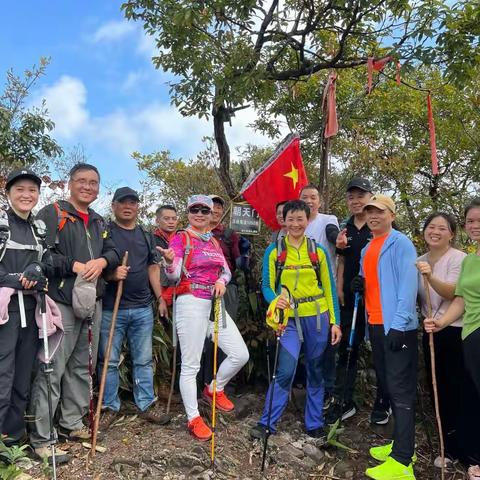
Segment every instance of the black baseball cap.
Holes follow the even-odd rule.
[[[123,200],[127,198],[132,198],[139,203],[140,199],[137,193],[137,192],[129,187],[121,187],[116,190],[114,194],[112,202],[113,201],[119,201]]]
[[[348,184],[346,190],[347,192],[355,188],[358,189],[368,192],[372,192],[372,187],[370,181],[366,179],[359,177],[353,177]]]
[[[5,189],[7,190],[16,182],[22,179],[28,179],[32,181],[37,184],[38,188],[40,188],[42,181],[40,177],[36,173],[29,169],[16,169],[9,173],[6,180]]]
[[[225,206],[225,200],[221,197],[217,195],[213,194],[207,196],[212,199],[213,202],[217,202],[221,204],[224,208]]]

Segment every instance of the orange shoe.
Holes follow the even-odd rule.
[[[226,412],[230,412],[234,410],[234,405],[227,397],[224,391],[217,391],[216,396],[216,407],[221,411]],[[213,399],[213,393],[210,392],[208,384],[206,385],[202,393],[204,399],[211,403],[212,403]]]
[[[212,433],[211,429],[208,427],[199,415],[188,422],[187,427],[190,433],[197,439],[201,441],[207,441],[211,439]]]

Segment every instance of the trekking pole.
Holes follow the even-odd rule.
[[[354,299],[354,308],[353,312],[351,329],[349,339],[347,350],[347,358],[345,376],[343,389],[340,406],[340,411],[339,424],[341,423],[343,414],[343,406],[345,401],[348,379],[349,369],[350,367],[351,355],[355,338],[355,333],[358,310],[360,298],[360,293],[356,291]]]
[[[53,480],[57,480],[56,467],[56,458],[55,449],[56,437],[54,427],[53,413],[51,377],[50,376],[53,370],[51,367],[51,363],[48,340],[48,336],[46,314],[46,296],[45,292],[40,292],[40,306],[42,322],[42,328],[44,352],[44,370],[47,386],[47,392],[48,408],[50,431],[50,443],[52,463],[52,476]]]
[[[437,385],[436,376],[435,355],[434,336],[433,332],[429,332],[429,343],[431,367],[432,383],[434,398],[434,402],[436,419],[439,436],[441,463],[441,479],[444,480],[445,476],[445,459],[444,448],[443,431],[441,421],[439,406],[439,402]],[[424,274],[423,276],[427,307],[428,317],[432,317],[432,308],[428,277]]]
[[[283,332],[282,327],[284,323],[284,313],[283,309],[279,311],[279,328],[276,333],[276,343],[274,360],[273,369],[273,373],[270,385],[271,386],[270,391],[269,406],[267,422],[266,430],[264,440],[262,459],[261,472],[263,473],[265,466],[266,456],[269,436],[271,435],[271,427],[270,427],[273,404],[274,391],[276,382],[276,377],[280,343],[280,339]]]
[[[99,423],[100,419],[105,387],[106,379],[113,341],[114,334],[119,307],[120,302],[123,291],[123,279],[117,282],[117,288],[108,339],[106,350],[104,356],[104,361],[98,395],[96,412],[95,414],[92,432],[91,449],[91,457],[95,456]],[[128,251],[125,251],[121,266],[126,266],[128,259]]]
[[[171,403],[173,395],[175,382],[176,373],[177,355],[177,347],[178,341],[177,337],[175,321],[176,311],[175,304],[176,300],[175,297],[173,301],[172,322],[172,335],[173,357],[172,374],[168,399],[167,403],[166,414],[169,415],[170,413]]]
[[[221,302],[221,298],[217,297],[214,300],[214,347],[213,370],[213,388],[212,411],[212,426],[211,449],[211,460],[212,472],[215,473],[215,440],[216,418],[216,399],[217,377],[217,363],[218,341],[219,320],[220,314]]]

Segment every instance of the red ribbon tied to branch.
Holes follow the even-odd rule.
[[[336,87],[337,73],[333,70],[331,70],[325,88],[323,96],[323,109],[326,116],[324,138],[329,138],[336,135],[338,132],[338,123],[336,105]]]
[[[393,59],[390,55],[379,59],[374,59],[373,57],[369,57],[367,61],[368,77],[368,94],[370,94],[372,89],[373,83],[373,71],[381,72],[389,62]]]
[[[432,94],[428,93],[427,98],[427,104],[428,120],[430,141],[431,157],[432,171],[433,175],[438,175],[439,172],[438,167],[438,161],[436,145],[436,139],[435,126],[432,107],[431,95]]]

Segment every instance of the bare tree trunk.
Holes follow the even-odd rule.
[[[218,168],[216,168],[217,173],[228,195],[233,199],[237,194],[230,175],[230,151],[225,132],[224,124],[230,120],[230,111],[222,104],[220,105],[214,105],[212,115],[213,113],[214,134],[219,156],[220,163]]]

